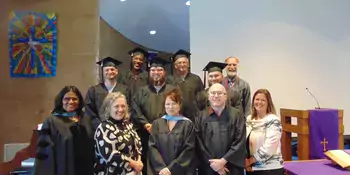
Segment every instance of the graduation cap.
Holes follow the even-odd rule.
[[[150,59],[149,62],[149,67],[162,67],[164,68],[167,64],[172,63],[168,61],[159,57],[154,57]]]
[[[122,62],[111,57],[108,57],[104,58],[101,60],[95,63],[101,66],[102,67],[113,67],[117,68],[117,65],[118,67],[121,63],[122,65]]]
[[[145,50],[139,47],[137,47],[132,50],[128,51],[128,53],[131,57],[132,58],[137,55],[140,55],[144,57],[147,63],[147,59],[149,55],[149,53]],[[130,63],[130,70],[132,70],[133,66],[132,60]]]
[[[171,61],[175,63],[177,60],[177,59],[185,57],[186,58],[189,60],[190,60],[190,55],[192,54],[184,50],[181,49],[179,50],[178,51],[174,53],[170,59]],[[170,69],[172,76],[174,72],[173,68],[174,70],[173,66],[171,66],[171,71]]]
[[[145,50],[139,47],[138,47],[134,48],[134,49],[129,51],[128,54],[132,57],[138,55],[143,55],[145,58],[148,57],[148,52]]]
[[[181,49],[179,50],[175,53],[173,55],[171,58],[171,59],[174,63],[177,59],[185,57],[188,59],[190,59],[190,55],[192,54],[184,50]]]
[[[226,69],[224,68],[228,65],[227,63],[215,62],[212,61],[210,62],[205,66],[203,70],[204,72],[204,88],[206,85],[206,70],[209,73],[213,72],[218,71],[222,73],[223,69]]]
[[[212,61],[208,63],[203,70],[203,71],[207,71],[208,73],[216,71],[222,72],[223,68],[224,70],[227,65],[227,63],[215,62]]]

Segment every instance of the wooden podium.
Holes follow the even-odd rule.
[[[302,110],[288,109],[280,108],[280,113],[283,132],[282,130],[282,139],[281,143],[282,145],[281,150],[282,148],[282,154],[284,161],[292,161],[292,140],[291,133],[297,133],[297,142],[298,140],[297,148],[298,160],[309,160],[309,110]],[[338,110],[339,135],[338,140],[339,145],[339,149],[344,149],[344,139],[343,132],[344,134],[343,117],[343,110]],[[297,122],[296,126],[291,123],[292,117],[296,117]]]

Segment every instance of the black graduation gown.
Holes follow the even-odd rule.
[[[120,79],[119,77],[119,82],[125,85],[129,88],[130,94],[130,98],[134,96],[138,90],[140,88],[147,85],[148,83],[148,72],[144,71],[140,72],[139,74],[135,76],[132,72],[133,71],[130,71],[124,74],[121,74]]]
[[[158,93],[154,87],[155,86],[149,85],[141,88],[132,99],[132,113],[131,118],[134,123],[134,125],[137,129],[137,131],[141,139],[142,145],[142,161],[144,165],[146,165],[147,159],[148,144],[149,134],[144,128],[144,124],[150,123],[159,118],[165,113],[164,104],[165,99],[163,94],[175,88],[177,88],[169,84],[166,84],[160,89]],[[146,166],[144,166],[144,172],[143,170],[144,175],[148,174],[147,173]]]
[[[79,122],[76,123],[65,117],[51,116],[44,121],[41,129],[39,132],[34,170],[34,175],[93,175],[94,171],[93,167],[94,161],[94,145],[93,134],[94,134],[90,118],[86,116],[81,118]]]
[[[240,93],[236,90],[232,89],[227,89],[227,104],[239,110],[240,114],[243,118],[243,115],[244,117],[242,104],[241,100],[241,96]],[[209,88],[208,88],[198,93],[196,99],[198,110],[201,111],[207,108],[210,104],[208,98],[208,92]]]
[[[169,84],[166,84],[157,92],[153,85],[148,85],[141,88],[135,95],[132,99],[132,111],[134,115],[131,116],[136,119],[134,120],[143,127],[145,124],[150,123],[159,118],[163,115],[165,111],[164,106],[164,100],[165,102],[164,94],[177,87],[174,86]]]
[[[196,102],[196,97],[198,93],[204,90],[204,86],[202,81],[199,76],[192,73],[188,73],[184,79],[178,75],[174,75],[175,84],[179,87],[183,99],[182,100],[183,105],[181,110],[184,116],[188,117],[190,120],[194,121],[193,119],[196,112],[197,112],[197,108],[194,106],[197,106],[195,102]]]
[[[174,76],[170,75],[167,75],[166,78],[165,82],[168,84],[175,85],[176,85],[176,81]]]
[[[148,162],[147,175],[158,175],[161,170],[166,167],[169,169],[172,175],[195,175],[196,169],[194,162],[195,154],[195,139],[194,124],[189,120],[182,120],[177,122],[171,132],[169,130],[166,119],[161,118],[153,121],[149,142]]]
[[[245,157],[245,137],[246,135],[245,122],[244,118],[240,116],[238,110],[230,106],[226,106],[219,118],[211,109],[201,111],[195,119],[195,128],[197,141],[198,151],[198,156],[200,160],[200,166],[198,167],[200,175],[217,175],[217,173],[211,168],[209,163],[209,159],[217,159],[224,158],[227,162],[226,166],[229,170],[229,175],[244,175]]]
[[[104,83],[100,83],[100,84],[90,87],[86,95],[85,102],[85,107],[86,115],[87,115],[92,118],[91,119],[93,124],[94,131],[95,130],[101,122],[99,115],[100,108],[105,98],[108,94],[109,93]],[[130,102],[129,95],[129,88],[123,84],[117,83],[113,90],[113,92],[120,92],[126,96],[128,103]]]
[[[133,97],[141,87],[148,85],[149,81],[149,73],[146,71],[144,71],[140,72],[136,77],[131,71],[128,72],[123,74],[122,72],[118,78],[118,82],[119,82],[129,87],[130,93],[130,97]],[[166,83],[168,84],[172,84],[172,86],[175,82],[174,77],[170,75],[169,75],[167,76],[166,77]]]

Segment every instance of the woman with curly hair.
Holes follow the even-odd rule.
[[[34,175],[93,175],[94,150],[93,131],[91,120],[89,117],[85,116],[83,111],[84,103],[82,96],[78,89],[74,86],[66,86],[60,91],[55,100],[55,106],[50,116],[44,121],[39,134],[37,146],[36,158],[34,168]]]
[[[141,160],[141,144],[140,139],[133,127],[132,123],[130,121],[129,107],[128,107],[126,98],[121,92],[112,92],[107,95],[101,107],[100,114],[102,121],[95,132],[94,140],[95,138],[95,151],[98,158],[95,167],[95,173],[98,175],[137,175],[141,174],[143,167]]]

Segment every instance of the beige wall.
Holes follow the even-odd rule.
[[[147,50],[152,50],[152,49],[142,46],[139,45],[131,41],[126,38],[121,34],[114,29],[106,22],[101,18],[100,21],[100,37],[99,58],[102,58],[110,56],[119,60],[123,62],[123,63],[119,68],[121,73],[129,70],[130,66],[130,57],[127,52],[132,49],[136,47],[140,47]],[[163,58],[169,58],[169,54],[160,51],[159,56]]]
[[[63,86],[68,85],[75,85],[81,90],[84,95],[88,88],[96,83],[97,72],[98,68],[95,63],[97,59],[109,56],[116,58],[124,62],[120,69],[124,71],[129,69],[129,57],[126,52],[139,45],[137,45],[126,38],[109,26],[106,22],[99,18],[98,11],[98,0],[30,0],[26,1],[18,0],[2,0],[0,8],[0,80],[1,84],[0,89],[0,161],[3,160],[3,145],[7,143],[13,143],[28,142],[30,138],[32,129],[46,117],[52,109],[54,97]],[[50,78],[10,78],[9,71],[8,38],[9,14],[11,10],[28,10],[42,12],[56,12],[58,21],[58,47],[57,70],[57,76]],[[162,52],[160,56],[168,56]]]
[[[47,116],[53,105],[53,100],[55,96],[62,87],[69,84],[76,85],[84,93],[89,86],[95,83],[96,74],[94,70],[96,70],[95,63],[98,46],[98,23],[99,19],[98,10],[98,0],[1,0],[0,13],[0,100],[0,160],[3,160],[3,146],[5,143],[28,142],[30,138],[32,129]],[[58,47],[57,70],[57,76],[52,78],[10,78],[9,73],[8,38],[9,14],[10,10],[28,10],[42,12],[56,12],[58,20]]]
[[[99,47],[99,57],[102,58],[110,56],[123,62],[123,63],[124,64],[120,65],[120,71],[125,71],[129,69],[130,57],[127,53],[130,49],[131,50],[138,45],[134,43],[127,39],[113,28],[101,18],[100,21],[100,42],[101,40]]]

